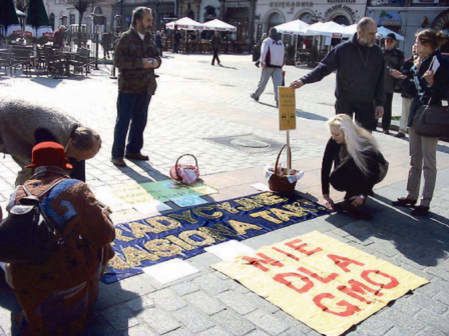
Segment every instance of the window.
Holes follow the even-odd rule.
[[[75,14],[70,14],[69,17],[69,24],[73,24],[77,23],[75,21]]]

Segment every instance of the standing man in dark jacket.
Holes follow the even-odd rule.
[[[150,33],[153,21],[152,9],[145,7],[138,7],[133,10],[132,24],[129,30],[123,33],[117,44],[115,54],[115,63],[120,72],[118,81],[119,89],[117,104],[117,118],[115,127],[111,161],[114,165],[122,167],[126,165],[124,157],[133,160],[149,160],[148,156],[141,153],[143,145],[143,134],[147,121],[148,107],[152,96],[155,92],[157,85],[154,72],[161,64],[161,60],[153,39]],[[125,155],[125,144],[129,126],[130,128]]]
[[[389,134],[391,124],[392,110],[392,102],[394,90],[397,80],[391,76],[391,70],[395,69],[399,70],[404,62],[404,56],[403,52],[396,48],[397,42],[396,35],[393,33],[389,33],[386,38],[384,44],[384,56],[385,68],[384,83],[385,97],[384,114],[382,118],[382,126],[384,134]]]
[[[215,62],[216,60],[221,67],[221,63],[218,55],[221,45],[221,39],[218,31],[215,31],[213,36],[210,42],[213,50],[213,58],[211,64],[211,65],[215,65]]]
[[[335,106],[337,115],[343,113],[351,116],[355,114],[356,121],[367,130],[372,130],[376,129],[377,118],[382,117],[385,103],[384,90],[384,62],[381,49],[375,45],[375,38],[378,27],[372,18],[364,17],[357,23],[357,31],[352,40],[343,43],[334,48],[312,71],[301,78],[291,83],[290,87],[297,89],[306,84],[317,82],[332,72],[337,70],[336,79],[336,87],[335,94],[337,99]]]

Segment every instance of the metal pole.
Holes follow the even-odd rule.
[[[95,70],[98,70],[98,61],[99,43],[99,38],[98,25],[95,26],[96,43],[96,49],[95,54],[96,52],[95,66]]]
[[[291,152],[289,151],[287,151],[287,168],[289,172],[291,169]],[[288,147],[290,148],[290,137],[289,130],[287,130],[286,133],[286,142]]]

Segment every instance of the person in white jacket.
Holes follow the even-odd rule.
[[[260,58],[260,64],[262,68],[261,77],[256,91],[249,96],[258,102],[260,96],[263,92],[269,79],[271,76],[273,82],[276,105],[278,107],[278,86],[281,86],[283,79],[282,68],[284,64],[284,59],[285,51],[283,43],[281,39],[281,34],[274,28],[270,28],[269,37],[262,42]]]

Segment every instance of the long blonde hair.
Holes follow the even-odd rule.
[[[358,168],[367,176],[368,170],[365,154],[364,153],[368,150],[378,150],[378,146],[373,136],[368,131],[354,123],[350,116],[343,114],[338,114],[327,122],[330,128],[337,129],[343,133],[345,141],[345,143],[348,153],[354,161]]]

